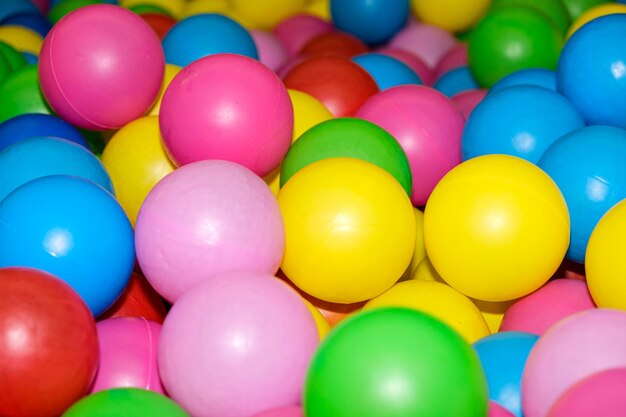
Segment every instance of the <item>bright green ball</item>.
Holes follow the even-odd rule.
[[[161,395],[147,390],[132,388],[121,388],[99,392],[84,398],[76,403],[65,412],[62,417],[153,417],[157,416],[162,417],[191,417],[183,409],[167,397]]]
[[[572,22],[568,11],[561,0],[495,0],[493,4],[494,7],[507,6],[523,6],[535,9],[543,13],[558,27],[562,34],[566,34]]]
[[[12,72],[23,67],[27,65],[27,61],[24,55],[8,44],[0,41],[0,56],[6,59],[9,65]]]
[[[615,1],[607,0],[561,0],[564,5],[568,11],[573,22],[577,18],[588,9],[596,6],[602,4],[608,3],[612,3]]]
[[[41,91],[39,83],[38,70],[36,65],[29,65],[15,71],[8,75],[0,85],[0,123],[13,117],[28,113],[33,113],[52,114],[52,111],[45,100]]]
[[[54,24],[60,20],[66,15],[80,8],[92,5],[100,4],[104,3],[100,0],[65,0],[52,7],[48,13],[48,20]]]

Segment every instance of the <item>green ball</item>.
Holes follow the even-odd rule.
[[[461,336],[445,324],[429,315],[414,310],[401,308],[383,308],[360,313],[342,323],[324,339],[314,356],[307,375],[304,390],[304,408],[306,417],[405,417],[409,416],[430,417],[487,417],[488,397],[486,380],[476,353]]]
[[[506,6],[523,6],[535,9],[543,13],[558,27],[562,34],[566,34],[572,22],[568,11],[561,0],[495,0],[493,4],[495,7]]]
[[[44,98],[39,85],[38,69],[36,65],[28,65],[11,73],[0,85],[0,123],[16,116],[28,113],[34,113],[51,114],[53,113]]]
[[[283,161],[280,177],[280,183],[281,187],[299,170],[312,163],[323,159],[337,157],[348,157],[360,159],[370,162],[388,171],[401,185],[410,197],[412,188],[412,175],[407,157],[403,149],[393,136],[377,125],[365,120],[353,118],[338,118],[323,122],[311,128],[299,137],[289,150]]]
[[[77,402],[64,413],[62,417],[153,417],[157,416],[162,417],[191,417],[183,409],[174,402],[168,398],[159,394],[147,390],[132,388],[121,388],[99,392],[84,398]]]
[[[601,4],[609,3],[613,3],[615,1],[605,0],[561,0],[564,5],[568,11],[570,16],[573,22],[577,18],[588,9]]]
[[[469,62],[470,68],[477,82],[484,87],[490,87],[503,77],[519,70],[531,68],[545,68],[555,71],[563,44],[563,34],[546,15],[532,8],[517,6],[497,7],[488,13],[473,31],[469,43]]]
[[[23,67],[27,65],[27,61],[24,55],[8,44],[4,42],[0,41],[0,55],[6,59],[10,66],[12,72]]]
[[[144,14],[160,14],[168,16],[173,17],[170,12],[163,8],[159,6],[150,4],[140,4],[129,7],[129,10],[139,15]]]
[[[8,60],[0,53],[0,84],[11,74],[12,70],[11,66]]]
[[[62,18],[66,15],[80,8],[92,5],[101,4],[104,2],[98,0],[65,0],[52,7],[48,13],[48,20],[54,24],[58,22]]]

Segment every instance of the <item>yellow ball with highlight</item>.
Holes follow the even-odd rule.
[[[490,5],[491,0],[412,0],[413,11],[419,20],[425,23],[435,25],[452,32],[457,32],[464,31],[470,28],[480,20],[486,12]]]

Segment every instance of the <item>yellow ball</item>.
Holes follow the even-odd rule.
[[[229,1],[225,0],[192,0],[187,3],[182,16],[184,18],[200,14],[211,13],[223,14],[231,8]]]
[[[606,3],[590,8],[580,15],[571,25],[568,31],[566,39],[568,39],[581,27],[585,24],[597,18],[608,15],[615,14],[622,14],[626,13],[626,5],[622,4]]]
[[[282,164],[277,167],[269,174],[263,178],[266,183],[274,195],[277,196],[280,188],[280,173]]]
[[[472,301],[480,311],[484,318],[489,328],[491,333],[496,333],[498,332],[505,313],[510,306],[518,300],[512,300],[501,302],[494,302],[471,299]]]
[[[303,291],[321,300],[345,304],[368,300],[386,291],[401,277],[412,257],[415,243],[415,219],[410,201],[400,184],[386,171],[366,161],[350,158],[329,158],[308,165],[293,176],[279,192],[278,201],[283,216],[286,236],[286,250],[281,268],[290,280]]]
[[[148,5],[157,6],[170,13],[174,17],[178,19],[182,17],[184,13],[186,6],[186,0],[120,0],[119,3],[121,7],[129,8],[140,5]]]
[[[320,339],[323,340],[330,331],[330,326],[328,322],[317,308],[306,299],[302,298],[306,305],[312,315],[316,325]]]
[[[253,28],[268,29],[273,29],[274,26],[286,18],[302,11],[306,4],[306,0],[232,0],[233,8],[242,16],[249,20]]]
[[[164,77],[162,86],[158,96],[148,115],[157,116],[159,115],[160,108],[165,90],[173,79],[182,69],[182,68],[173,64],[166,64],[164,73]]]
[[[176,168],[167,156],[163,147],[159,126],[158,117],[150,116],[135,120],[116,132],[105,148],[102,157],[102,161],[110,176],[116,191],[117,198],[130,220],[132,225],[134,226],[140,207],[150,190],[164,177]]]
[[[564,198],[556,185],[546,173],[532,163],[516,157],[505,155],[487,155],[466,161],[449,172],[436,186],[427,203],[424,220],[425,243],[428,256],[436,270],[448,284],[469,297],[490,301],[505,301],[521,297],[537,289],[551,277],[561,264],[569,244],[569,214]]]
[[[40,52],[43,42],[42,36],[30,29],[21,26],[13,25],[0,26],[0,41],[6,43],[21,52],[27,52],[38,56]]]
[[[412,276],[422,262],[426,256],[425,243],[424,245],[423,223],[424,215],[422,211],[416,208],[413,209],[416,222],[416,241],[413,256],[410,264],[406,271],[408,276]]]
[[[490,5],[491,0],[412,0],[413,11],[419,20],[425,23],[435,25],[452,32],[457,32],[464,31],[470,28],[480,20],[486,12]]]
[[[490,330],[481,313],[471,300],[446,284],[432,281],[422,281],[414,280],[395,284],[391,289],[370,301],[364,306],[364,310],[383,307],[406,307],[429,314],[447,324],[465,338],[468,343],[472,343],[481,338],[490,334]]]
[[[320,18],[326,21],[331,21],[330,4],[330,0],[311,0],[305,9],[305,12]]]
[[[296,141],[301,135],[312,127],[322,122],[332,119],[334,117],[327,108],[317,99],[303,92],[289,89],[288,93],[291,99],[294,111],[294,129],[292,143]]]
[[[419,264],[413,273],[411,278],[412,280],[435,281],[445,283],[443,279],[435,269],[428,257],[425,257]]]

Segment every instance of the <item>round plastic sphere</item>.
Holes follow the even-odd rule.
[[[3,25],[0,26],[0,41],[8,43],[10,45],[20,52],[29,53],[35,56],[38,56],[41,50],[43,42],[43,37],[35,31],[19,25]]]
[[[581,27],[587,23],[597,18],[608,15],[615,14],[622,14],[626,13],[626,5],[620,4],[606,3],[608,4],[602,4],[591,8],[587,10],[578,17],[572,24],[569,28],[567,35],[567,38],[569,38]]]
[[[435,79],[439,78],[446,73],[456,68],[468,66],[468,46],[466,42],[458,43],[458,44],[447,52],[439,61],[435,69]]]
[[[307,377],[303,403],[306,417],[376,417],[384,415],[438,417],[481,417],[487,415],[487,387],[477,356],[466,342],[451,328],[431,316],[413,310],[400,308],[388,308],[369,311],[357,315],[342,324],[323,341],[312,361]]]
[[[546,150],[563,135],[585,127],[585,122],[574,106],[558,93],[539,87],[523,85],[508,88],[488,96],[478,104],[468,119],[463,133],[462,146],[462,158],[466,160],[482,155],[497,154],[506,154],[522,158],[534,163],[537,163]]]
[[[579,29],[570,39],[565,46],[560,58],[557,74],[557,89],[562,94],[577,108],[588,124],[608,125],[626,128],[626,117],[620,109],[626,107],[626,81],[621,74],[623,61],[626,60],[626,44],[620,41],[626,38],[626,15],[620,14],[614,14],[596,19]],[[593,50],[593,58],[588,54]]]
[[[474,0],[470,1],[460,0],[431,1],[427,0],[413,0],[412,3],[413,10],[418,19],[422,22],[435,25],[449,31],[455,32],[464,31],[471,28],[481,18],[488,8],[490,4],[490,0]]]
[[[494,8],[506,6],[517,7],[527,7],[540,12],[544,15],[549,18],[552,23],[558,28],[563,35],[565,35],[572,22],[569,14],[562,0],[494,0]]]
[[[334,55],[347,57],[351,57],[368,52],[367,46],[358,38],[350,34],[342,32],[336,32],[334,31],[321,34],[315,37],[305,44],[300,51],[301,56],[310,57],[324,55]]]
[[[287,52],[285,48],[281,43],[272,33],[259,30],[252,30],[250,33],[254,41],[257,48],[260,61],[271,69],[276,71],[281,68],[288,58]]]
[[[22,14],[39,14],[39,11],[33,2],[21,0],[4,0],[0,12],[0,22],[12,16]]]
[[[118,128],[139,117],[149,109],[155,100],[162,84],[164,69],[164,56],[158,38],[150,26],[137,15],[121,7],[103,4],[81,8],[70,14],[55,26],[46,38],[40,57],[39,70],[42,91],[52,108],[64,119],[77,126],[93,130],[104,130]],[[111,28],[115,28],[116,37],[111,37]]]
[[[157,116],[159,115],[164,93],[165,93],[171,82],[175,77],[182,69],[182,68],[173,64],[166,64],[164,76],[162,85],[159,93],[157,99],[148,113],[148,115],[153,116]]]
[[[133,272],[130,279],[129,283],[124,291],[112,306],[99,316],[99,320],[123,317],[139,317],[162,324],[167,313],[165,305],[162,299],[158,294],[150,285],[144,277],[138,274]]]
[[[319,35],[324,33],[333,31],[333,25],[325,21],[318,17],[307,14],[300,14],[288,18],[279,23],[273,30],[273,34],[281,41],[290,56],[295,56],[307,42]]]
[[[415,23],[408,25],[401,31],[390,41],[389,46],[396,48],[403,49],[413,53],[423,60],[433,71],[441,59],[451,50],[456,46],[457,41],[452,34],[439,27],[422,23]]]
[[[32,30],[44,38],[53,26],[50,23],[46,18],[39,14],[22,14],[20,15],[15,15],[6,19],[2,21],[2,25],[12,25],[21,26]]]
[[[303,417],[303,413],[301,407],[292,406],[294,407],[285,407],[268,411],[256,415],[253,417]]]
[[[434,75],[432,69],[429,68],[423,60],[413,53],[407,50],[390,47],[385,47],[377,50],[377,53],[392,57],[406,64],[419,78],[422,84],[427,85],[431,85],[434,80]]]
[[[213,159],[228,160],[245,166],[261,176],[268,174],[280,163],[291,143],[293,128],[293,109],[287,90],[275,73],[259,62],[240,55],[220,54],[201,59],[183,69],[171,82],[164,95],[159,117],[161,130],[167,152],[178,166],[202,160]]]
[[[491,417],[516,417],[512,414],[507,410],[496,403],[490,400],[489,405],[489,412],[488,416]]]
[[[355,62],[369,73],[375,81],[378,87],[381,91],[395,86],[411,84],[418,85],[423,84],[418,75],[408,66],[399,60],[392,57],[376,53],[366,53],[368,54],[359,55],[353,58],[354,63]]]
[[[524,417],[547,417],[550,409],[563,394],[575,384],[596,373],[612,369],[626,367],[626,312],[606,309],[594,309],[577,314],[561,321],[555,325],[539,339],[528,358],[522,381],[522,396]]]
[[[574,385],[564,393],[550,410],[548,417],[586,417],[596,415],[604,415],[618,417],[622,417],[626,416],[626,398],[623,394],[626,389],[626,368],[618,368],[597,373],[585,379]]]
[[[47,13],[47,17],[50,22],[54,24],[58,23],[63,17],[76,10],[83,7],[96,5],[104,2],[97,0],[61,0],[57,2],[53,1],[50,6],[51,6]]]
[[[142,270],[154,288],[169,301],[174,301],[188,288],[218,273],[234,270],[247,270],[274,274],[278,269],[284,250],[284,229],[279,209],[274,196],[261,178],[240,165],[225,161],[216,160],[199,162],[177,169],[162,180],[151,190],[143,204],[136,223],[136,243],[138,260]]]
[[[417,268],[422,261],[426,256],[423,233],[423,212],[415,207],[413,210],[416,222],[416,242],[414,252],[409,266],[405,272],[403,278],[410,278],[412,274]]]
[[[451,169],[461,161],[460,148],[461,137],[465,121],[461,113],[447,97],[432,88],[420,86],[399,86],[384,91],[372,97],[361,107],[356,116],[372,122],[387,130],[400,144],[406,153],[411,167],[413,180],[412,203],[417,206],[424,205],[438,181]]]
[[[22,54],[26,60],[28,65],[37,66],[38,64],[39,59],[38,56],[35,55],[27,52],[23,52]]]
[[[503,77],[521,69],[536,68],[556,69],[563,42],[563,36],[560,31],[547,16],[532,8],[516,6],[497,7],[485,17],[472,32],[469,43],[469,63],[476,80],[481,86],[490,87]]]
[[[510,87],[524,85],[542,87],[556,92],[556,72],[551,70],[538,68],[531,68],[514,72],[502,78],[489,89],[489,94],[497,92]]]
[[[370,299],[389,289],[402,275],[411,261],[416,240],[415,218],[407,194],[393,176],[383,169],[369,162],[352,158],[330,158],[315,162],[301,169],[289,180],[279,192],[278,201],[285,223],[286,247],[281,269],[292,282],[306,293],[325,301],[348,304]]]
[[[9,62],[7,58],[1,53],[0,54],[0,83],[13,71]]]
[[[464,66],[452,70],[442,75],[433,86],[437,90],[450,97],[467,90],[478,89],[479,87],[474,78],[468,66]]]
[[[119,0],[120,5],[127,8],[132,9],[142,6],[148,6],[157,7],[161,9],[166,13],[176,18],[180,18],[183,14],[184,10],[187,5],[187,0]]]
[[[598,5],[612,2],[609,0],[562,0],[562,1],[571,17],[572,21],[574,21],[583,13],[587,10]]]
[[[47,114],[51,114],[52,111],[44,98],[40,89],[37,65],[28,65],[10,73],[0,85],[0,123],[17,116],[30,113]]]
[[[0,414],[4,416],[55,417],[86,393],[96,373],[98,364],[98,344],[94,319],[90,312],[78,295],[66,284],[54,276],[38,270],[22,268],[0,268],[0,290],[3,295],[0,305],[0,353],[2,357],[0,364],[2,397],[0,401]]]
[[[32,113],[34,114],[24,114],[7,120],[0,124],[0,151],[18,142],[35,137],[51,137],[65,139],[89,149],[87,142],[80,132],[68,123],[57,117],[50,115]]]
[[[401,307],[410,308],[430,315],[448,325],[462,336],[468,343],[472,343],[490,334],[489,329],[480,311],[467,297],[445,284],[438,282],[419,280],[410,280],[395,284],[392,288],[367,303],[362,310],[366,311],[377,308],[392,307]]]
[[[300,401],[306,370],[319,341],[316,325],[302,298],[285,283],[271,276],[257,273],[234,272],[218,275],[186,292],[174,305],[163,324],[159,349],[159,367],[163,383],[170,396],[196,417],[246,417],[274,408],[297,405]]]
[[[245,0],[231,0],[232,7],[247,20],[253,27],[267,30],[271,29],[286,18],[296,14],[302,10],[306,4],[306,0],[268,0],[260,2]]]
[[[533,334],[518,332],[504,332],[488,336],[478,341],[474,345],[486,377],[489,389],[489,399],[503,406],[517,417],[522,417],[521,388],[522,374],[529,354],[539,337]]]
[[[162,41],[171,28],[177,23],[177,20],[169,16],[163,14],[157,13],[144,13],[140,15],[145,22],[150,26],[157,35],[160,40]]]
[[[306,166],[323,159],[336,157],[357,158],[370,162],[384,169],[400,183],[410,197],[412,186],[412,180],[410,168],[406,155],[401,147],[393,137],[383,129],[372,123],[361,119],[347,118],[338,118],[321,123],[306,131],[292,146],[283,161],[280,179],[281,187],[300,170]]]
[[[432,193],[425,210],[424,229],[427,253],[435,268],[449,285],[470,297],[488,301],[505,301],[523,296],[537,289],[549,279],[560,265],[569,244],[569,218],[566,203],[556,184],[538,167],[522,159],[506,155],[490,155],[475,158],[460,165],[444,177]]]
[[[99,392],[86,397],[76,403],[63,414],[62,417],[151,417],[155,416],[164,417],[191,417],[183,409],[170,399],[162,395],[146,390],[134,388],[120,388]]]
[[[470,115],[478,105],[485,98],[487,94],[487,90],[481,89],[473,89],[461,92],[451,97],[451,99],[455,104],[460,111],[466,120],[469,119]]]
[[[21,53],[7,43],[0,41],[0,53],[7,61],[12,72],[23,67],[27,65],[26,59],[24,57]]]
[[[512,300],[501,302],[494,302],[472,299],[474,303],[481,312],[492,334],[494,334],[498,332],[506,311],[516,300]]]
[[[288,90],[289,95],[294,109],[294,128],[293,132],[292,143],[294,142],[307,131],[314,126],[320,123],[324,122],[333,118],[333,116],[323,103],[311,95],[295,90]]]
[[[99,186],[89,181],[70,176],[49,176],[32,181],[20,187],[3,199],[0,208],[0,267],[11,266],[33,267],[53,273],[71,285],[87,304],[95,317],[107,309],[118,297],[126,287],[133,268],[135,254],[132,229],[125,214],[112,195]]]
[[[321,56],[307,59],[293,67],[284,78],[284,82],[287,88],[305,92],[320,100],[331,112],[336,117],[342,117],[353,116],[364,102],[379,91],[375,81],[367,72],[354,62],[344,57],[328,56]]]

